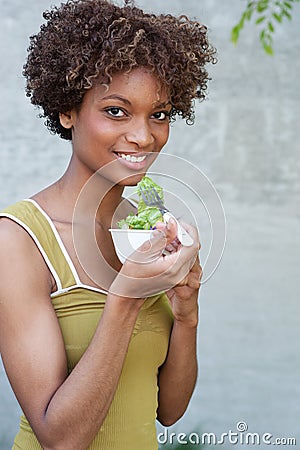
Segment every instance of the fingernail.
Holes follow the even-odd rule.
[[[164,237],[164,233],[160,230],[153,230],[155,231],[151,234],[150,239],[160,238]]]
[[[166,226],[167,229],[170,230],[172,224],[173,226],[175,223],[174,219],[172,218],[170,218],[167,223]]]
[[[172,219],[171,217],[166,224],[166,227],[169,231],[170,229],[171,224],[172,226],[172,221],[171,223]]]

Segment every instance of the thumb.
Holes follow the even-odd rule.
[[[155,230],[151,235],[150,239],[146,240],[141,246],[130,255],[128,259],[131,261],[141,263],[146,263],[151,262],[161,256],[165,248],[167,243],[166,234],[161,230]]]

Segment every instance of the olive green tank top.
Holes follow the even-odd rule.
[[[88,450],[154,450],[158,448],[155,421],[156,417],[158,388],[157,383],[158,370],[166,358],[173,319],[167,298],[165,294],[158,295],[147,298],[137,318],[116,392],[108,414]],[[52,221],[35,201],[28,199],[17,203],[3,210],[0,216],[10,218],[26,230],[36,244],[56,282],[57,290],[50,296],[62,331],[67,359],[69,373],[73,369],[89,345],[104,308],[107,292],[82,283]],[[14,440],[13,450],[42,450],[25,416],[21,415],[20,430]],[[82,420],[90,420],[87,416]]]

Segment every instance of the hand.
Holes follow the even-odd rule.
[[[164,229],[159,229],[154,232],[151,240],[147,241],[126,260],[122,268],[109,289],[114,294],[132,298],[142,298],[162,292],[170,289],[182,282],[186,278],[194,264],[198,254],[199,246],[196,230],[190,226],[189,231],[194,240],[193,246],[187,247],[177,246],[176,250],[169,254],[165,255],[164,252],[167,247],[175,248],[177,230],[175,221],[170,220],[168,225],[164,225]]]
[[[199,258],[197,258],[189,273],[187,275],[182,281],[168,291],[166,292],[169,299],[174,317],[174,319],[190,326],[195,326],[198,322],[198,296],[202,274],[202,269],[199,262]]]
[[[198,325],[198,296],[202,274],[202,270],[199,259],[199,255],[197,255],[195,262],[188,273],[183,280],[182,280],[175,286],[168,291],[167,290],[167,295],[171,304],[172,309],[175,320],[177,320],[190,326]],[[174,241],[167,245],[166,249],[170,252],[173,253],[177,251],[180,244],[176,238]],[[190,234],[195,238],[196,230],[193,231],[191,227],[186,224],[182,224],[186,230]]]

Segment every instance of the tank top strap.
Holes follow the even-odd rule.
[[[26,199],[16,203],[4,209],[0,213],[0,217],[6,217],[19,224],[31,237],[37,246],[56,282],[58,291],[65,289],[78,283],[76,272],[67,254],[64,250],[64,246],[56,229],[52,221],[36,202],[30,199]]]

